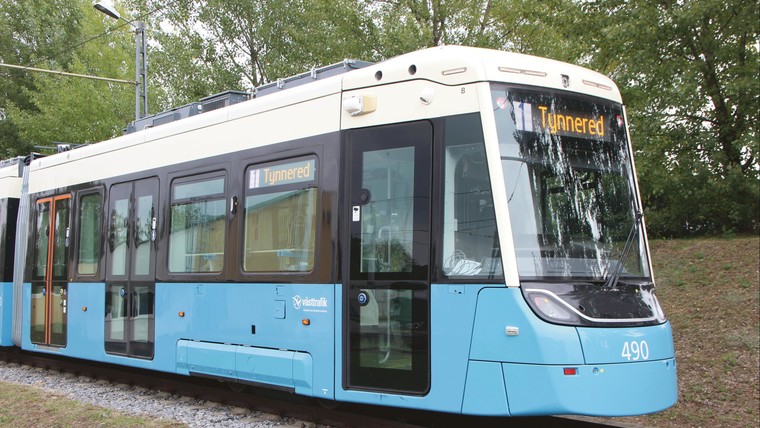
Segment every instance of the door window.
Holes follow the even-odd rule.
[[[378,150],[363,153],[362,189],[360,198],[364,198],[366,203],[358,206],[358,217],[361,224],[361,273],[397,272],[411,272],[412,268],[414,225],[414,147],[403,147],[389,150]]]
[[[156,205],[158,200],[158,179],[151,178],[112,186],[110,193],[107,271],[105,301],[106,305],[105,322],[105,352],[142,358],[152,358],[154,351],[154,298],[155,245],[158,221]]]
[[[67,345],[67,314],[68,310],[67,285],[67,251],[70,241],[69,209],[70,195],[61,195],[39,200],[36,205],[34,264],[32,271],[31,327],[30,336],[33,343],[62,347]]]

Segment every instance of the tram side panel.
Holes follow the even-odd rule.
[[[305,395],[333,398],[332,375],[334,312],[333,284],[160,284],[157,288],[157,306],[164,308],[157,321],[162,325],[156,330],[157,344],[165,344],[157,352],[173,354],[169,347],[176,346],[176,364],[178,373],[212,377],[234,382],[275,386]],[[177,336],[178,331],[186,332]]]
[[[30,327],[27,316],[24,323],[24,349],[40,352],[51,352],[72,357],[161,371],[214,378],[235,383],[269,385],[306,395],[333,399],[333,372],[334,286],[330,284],[255,284],[193,283],[160,283],[156,285],[155,316],[149,321],[155,323],[155,356],[151,359],[131,358],[127,356],[107,353],[104,348],[105,329],[118,336],[120,327],[108,323],[103,316],[106,311],[103,295],[104,283],[70,283],[69,290],[68,344],[65,348],[54,349],[31,343],[29,336]],[[30,307],[32,295],[25,291],[24,306]]]
[[[4,198],[0,200],[0,275],[3,275],[0,279],[0,346],[13,346],[12,337],[13,284],[14,253],[16,222],[19,199],[15,198]]]
[[[72,282],[68,284],[67,307],[67,342],[64,347],[56,348],[32,342],[32,319],[44,319],[44,295],[32,292],[31,283],[24,283],[23,307],[28,309],[23,319],[23,349],[148,369],[217,378],[226,381],[275,386],[305,395],[333,398],[333,371],[334,286],[330,284],[294,284],[210,282],[158,282],[155,287],[155,312],[144,320],[138,320],[135,330],[144,328],[149,323],[155,326],[153,358],[139,358],[107,352],[104,346],[106,336],[128,340],[124,321],[109,319],[112,312],[106,305],[106,282]],[[329,241],[320,251],[330,251]],[[324,233],[329,237],[331,233],[327,224]],[[325,197],[326,204],[336,199]]]
[[[0,346],[13,346],[12,337],[12,282],[2,282],[0,285]]]
[[[226,263],[221,273],[212,280],[193,273],[184,282],[176,275],[166,282],[169,257],[165,253],[169,244],[171,179],[183,173],[168,173],[164,168],[104,179],[103,212],[108,211],[111,186],[131,179],[139,180],[147,176],[157,176],[161,180],[156,269],[160,279],[155,282],[154,312],[144,318],[137,312],[130,332],[125,328],[124,319],[108,319],[113,309],[107,305],[107,291],[112,283],[102,281],[104,273],[94,275],[92,282],[74,281],[67,283],[66,304],[67,339],[64,346],[51,346],[32,339],[32,320],[45,319],[42,293],[32,293],[31,272],[35,258],[33,241],[27,252],[27,281],[23,286],[23,298],[22,349],[50,353],[141,368],[216,378],[225,381],[274,386],[306,395],[334,399],[334,285],[330,279],[334,275],[336,230],[332,227],[337,206],[338,133],[326,134],[290,141],[271,148],[252,149],[170,167],[172,171],[199,171],[207,163],[227,164],[227,176],[231,183],[223,199],[227,204],[234,195],[239,198],[238,213],[230,215],[232,231],[242,230],[246,194],[251,168],[256,165],[283,162],[295,155],[297,159],[317,158],[319,208],[315,217],[318,249],[314,273],[301,273],[300,277],[286,270],[280,274],[264,272],[265,281],[256,282],[256,276],[242,277],[240,257],[233,263]],[[147,326],[155,326],[153,356],[143,357],[107,351],[104,343],[107,337],[130,341],[130,335],[144,336]],[[77,206],[75,201],[72,209],[71,250],[73,255],[79,230]],[[225,248],[231,261],[243,236],[228,234]],[[50,194],[70,194],[76,201],[79,195],[76,187],[44,191],[33,202]],[[297,258],[283,250],[272,252],[270,258]],[[338,96],[315,103],[337,107]],[[30,212],[30,240],[34,240],[35,214]],[[76,259],[70,258],[69,278],[75,278]],[[102,253],[107,256],[109,244],[104,237]],[[239,122],[229,127],[254,126],[250,123]],[[108,233],[109,218],[103,222],[104,235]],[[231,131],[239,137],[241,130]],[[330,123],[319,125],[328,129]]]

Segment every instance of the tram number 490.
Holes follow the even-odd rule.
[[[648,360],[649,356],[649,347],[647,342],[642,340],[638,342],[636,341],[624,342],[621,354],[622,357],[627,359],[627,361],[631,361]]]

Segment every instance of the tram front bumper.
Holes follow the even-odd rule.
[[[631,363],[570,366],[547,366],[503,363],[502,366],[511,416],[547,414],[578,414],[594,416],[626,416],[646,414],[663,410],[673,405],[677,399],[676,369],[675,359]]]
[[[677,400],[676,365],[674,358],[664,360],[618,364],[574,365],[541,365],[470,361],[468,372],[479,379],[478,386],[469,380],[462,411],[467,414],[505,416],[572,415],[605,416],[631,416],[657,412],[672,406]]]

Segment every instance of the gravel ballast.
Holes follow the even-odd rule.
[[[314,423],[290,419],[284,419],[280,416],[196,399],[122,384],[116,384],[103,380],[98,380],[87,377],[0,361],[0,382],[31,386],[59,394],[77,401],[134,415],[146,416],[180,422],[192,427],[245,427],[266,428],[270,427],[291,428],[315,427]]]

